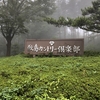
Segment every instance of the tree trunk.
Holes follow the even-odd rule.
[[[6,56],[10,56],[11,54],[11,39],[9,38],[5,40],[7,40],[6,48],[7,46],[6,52]]]

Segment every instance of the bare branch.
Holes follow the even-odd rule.
[[[12,32],[11,39],[12,39],[19,28],[19,26],[15,29],[14,28],[13,34]]]

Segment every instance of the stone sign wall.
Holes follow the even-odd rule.
[[[70,56],[79,55],[83,55],[84,49],[84,39],[64,39],[50,40],[41,40],[33,39],[29,39],[25,41],[25,48],[24,53],[26,54],[39,55],[43,54],[47,55],[51,53],[54,55],[63,55],[68,56],[66,55]]]

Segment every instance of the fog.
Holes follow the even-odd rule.
[[[100,47],[98,46],[100,41],[99,39],[100,37],[99,33],[88,32],[79,28],[69,27],[66,26],[62,27],[57,27],[53,25],[51,25],[43,21],[39,20],[34,20],[36,21],[25,22],[25,26],[27,27],[28,31],[28,33],[27,34],[15,35],[12,41],[12,55],[19,54],[17,53],[22,53],[24,50],[24,44],[26,39],[61,39],[78,38],[84,38],[84,43],[85,49],[83,50],[93,50],[100,51]],[[81,9],[84,9],[86,7],[91,6],[91,2],[94,0],[56,0],[55,4],[56,6],[56,8],[53,14],[51,15],[49,15],[49,17],[53,17],[53,18],[57,19],[61,16],[65,17],[66,18],[68,17],[75,18],[79,16],[81,16],[82,12],[81,14]],[[0,36],[0,56],[5,56],[6,48],[6,41],[2,35],[1,33]]]

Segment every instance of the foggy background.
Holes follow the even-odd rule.
[[[33,21],[35,22],[25,23],[26,28],[27,26],[28,32],[27,34],[22,34],[14,37],[12,41],[12,55],[17,55],[15,54],[22,53],[24,50],[24,44],[26,39],[61,39],[78,38],[84,38],[85,50],[91,50],[100,51],[100,46],[99,48],[100,39],[99,41],[100,35],[99,33],[88,32],[84,30],[78,29],[80,28],[66,27],[68,26],[60,27],[55,27],[54,25],[50,25],[43,21],[37,20]],[[56,19],[57,19],[61,16],[65,17],[66,18],[68,17],[75,18],[79,16],[81,16],[81,9],[85,9],[83,8],[91,6],[91,2],[94,0],[56,0],[55,5],[56,5],[56,9],[52,15],[49,16],[52,17]],[[5,56],[6,48],[6,41],[2,35],[1,33],[0,36],[0,56]]]

